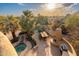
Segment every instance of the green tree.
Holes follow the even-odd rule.
[[[16,33],[16,30],[20,28],[19,21],[16,17],[11,16],[7,16],[6,18],[1,20],[0,23],[0,30],[5,33],[8,33],[10,30],[12,32],[13,40],[12,42],[15,42],[16,41],[15,37],[16,39],[15,31]]]
[[[77,27],[79,27],[79,17],[75,15],[74,15],[67,17],[64,22],[66,28],[67,27],[68,29],[72,29],[71,30]]]
[[[23,14],[20,18],[20,24],[22,28],[22,31],[31,32],[32,31],[34,22],[35,22],[32,11],[26,10],[27,11],[23,11]]]
[[[43,30],[43,26],[48,25],[48,17],[40,15],[39,13],[38,16],[36,18],[36,22],[35,26],[36,24],[35,29],[39,30]]]
[[[11,16],[7,16],[7,18],[9,22],[10,23],[6,25],[8,26],[7,29],[12,32],[13,40],[12,41],[13,43],[17,41],[16,35],[15,34],[16,30],[20,29],[21,28],[19,22],[20,22],[19,19],[18,19],[15,17]]]
[[[33,18],[33,14],[32,11],[26,10],[27,11],[23,11],[23,13],[27,20],[31,20]]]

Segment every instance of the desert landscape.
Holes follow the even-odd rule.
[[[0,3],[0,56],[79,56],[79,3]]]

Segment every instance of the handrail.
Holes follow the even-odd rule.
[[[63,37],[63,40],[71,47],[72,53],[69,51],[68,52],[70,56],[77,56],[76,52],[72,45]]]

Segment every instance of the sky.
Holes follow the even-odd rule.
[[[71,13],[79,11],[79,4],[77,3],[73,4],[75,3],[0,3],[0,15],[14,15],[19,16],[23,14],[22,12],[26,10],[30,10],[36,15],[40,13],[41,14],[47,16],[55,16],[53,15],[58,16],[63,15],[69,13]]]

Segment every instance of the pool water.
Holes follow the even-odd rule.
[[[19,52],[23,51],[26,47],[27,46],[23,43],[20,43],[19,45],[15,47],[16,51]]]

